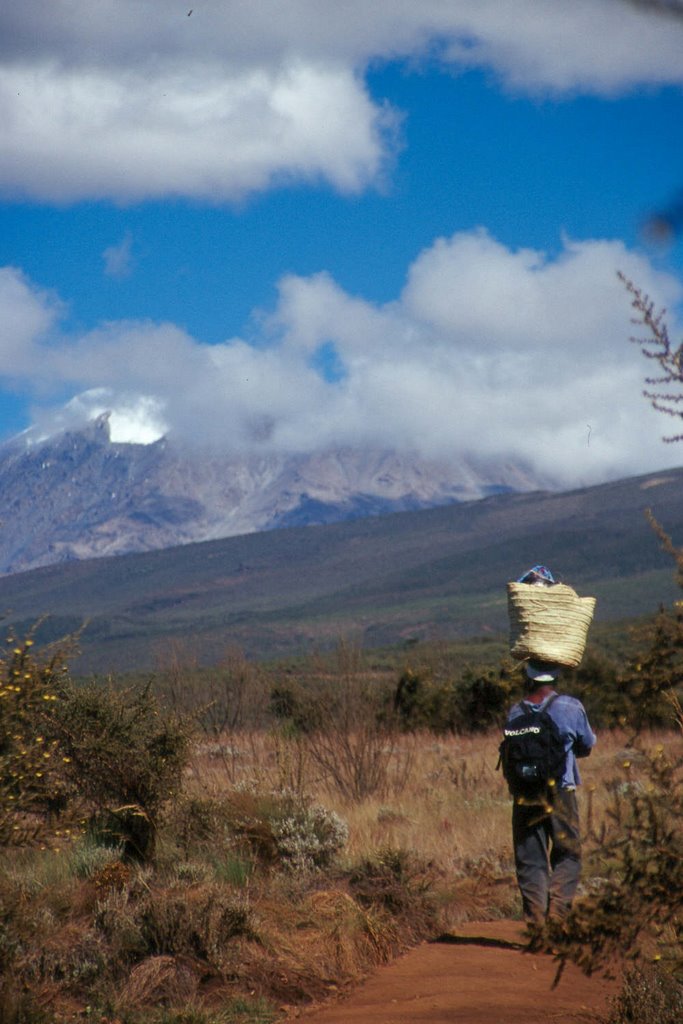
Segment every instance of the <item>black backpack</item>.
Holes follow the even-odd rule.
[[[543,710],[537,711],[525,708],[524,702],[519,703],[524,712],[507,724],[504,730],[504,737],[500,745],[498,766],[502,768],[512,796],[530,799],[541,798],[547,795],[549,785],[559,784],[565,769],[566,761],[565,744],[557,725],[548,713],[548,709],[558,695],[554,693]]]

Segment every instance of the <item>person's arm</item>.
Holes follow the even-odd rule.
[[[573,752],[577,758],[584,758],[590,756],[591,751],[597,740],[589,724],[585,710],[581,705],[578,719],[576,733],[573,745]]]

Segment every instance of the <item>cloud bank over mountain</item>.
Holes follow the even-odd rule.
[[[641,397],[644,362],[629,344],[629,300],[616,271],[627,274],[670,313],[673,334],[683,286],[657,262],[616,238],[627,236],[634,213],[605,219],[605,168],[619,168],[609,196],[620,212],[630,170],[631,134],[653,123],[644,105],[622,135],[616,162],[603,115],[614,97],[683,84],[683,20],[627,0],[342,0],[220,0],[26,0],[0,9],[0,196],[9,224],[0,274],[0,379],[4,407],[31,405],[36,436],[110,412],[112,439],[148,443],[163,435],[239,453],[306,453],[343,447],[417,451],[437,459],[466,455],[522,460],[560,485],[587,483],[667,465],[677,456],[659,440],[666,427]],[[426,106],[409,107],[411,136],[396,79],[436,68],[443,80],[476,79],[477,90]],[[398,236],[405,240],[388,276],[372,291],[383,258]],[[267,208],[265,191],[290,189],[290,208]],[[586,209],[574,236],[555,241],[572,212]],[[601,98],[596,104],[577,102],[572,124],[554,115],[579,97]],[[393,67],[394,104],[384,100],[381,70]],[[374,219],[362,202],[382,196],[387,210]],[[111,236],[90,250],[99,222],[112,224]],[[640,142],[648,190],[655,156]],[[274,253],[266,282],[252,271]],[[238,315],[228,310],[235,295],[247,296]],[[419,163],[400,159],[409,149],[423,153]],[[443,204],[433,213],[436,176]],[[363,207],[352,231],[345,218]],[[433,145],[447,135],[455,149]],[[135,229],[123,221],[133,207]]]
[[[520,459],[560,485],[594,482],[669,465],[676,457],[661,443],[662,421],[641,396],[644,362],[626,340],[631,332],[629,298],[615,271],[633,278],[660,305],[672,307],[681,300],[682,284],[618,242],[564,240],[561,252],[552,256],[531,249],[510,250],[482,229],[439,239],[415,257],[396,300],[380,305],[347,292],[326,273],[281,278],[275,308],[255,318],[248,341],[238,336],[210,346],[173,324],[119,321],[74,336],[59,330],[64,307],[58,296],[40,289],[13,267],[0,269],[0,373],[34,395],[34,422],[45,432],[113,410],[112,440],[150,442],[163,434],[236,452],[307,452],[345,446],[411,450],[440,459],[455,455]],[[64,396],[80,395],[64,409]]]
[[[196,1],[192,7],[179,0],[35,0],[5,5],[0,15],[0,195],[64,203],[105,198],[124,203],[183,195],[216,202],[233,201],[282,183],[322,181],[350,195],[381,182],[400,142],[400,113],[368,92],[367,68],[388,60],[434,60],[455,74],[473,68],[489,70],[507,89],[535,94],[588,94],[610,96],[638,86],[682,83],[683,19],[668,18],[619,0],[573,0],[572,4],[523,0],[420,0],[353,0],[326,4],[323,18],[319,0],[261,0],[257,3]]]

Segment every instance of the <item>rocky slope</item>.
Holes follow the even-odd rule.
[[[7,574],[68,560],[153,550],[191,542],[227,537],[288,526],[310,525],[470,500],[505,491],[528,491],[544,484],[521,466],[461,458],[447,464],[427,461],[415,454],[380,451],[337,450],[305,454],[236,455],[179,448],[165,438],[148,445],[111,442],[108,418],[105,414],[81,429],[42,439],[29,431],[0,447],[0,491],[3,507],[0,540],[0,573]]]

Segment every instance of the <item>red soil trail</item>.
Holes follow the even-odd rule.
[[[347,999],[305,1015],[313,1024],[595,1024],[607,1011],[610,997],[616,993],[617,984],[596,976],[588,978],[572,965],[568,965],[556,989],[552,987],[556,972],[556,964],[551,956],[528,953],[524,947],[523,929],[519,922],[498,921],[463,925],[439,941],[423,944],[378,971]]]

